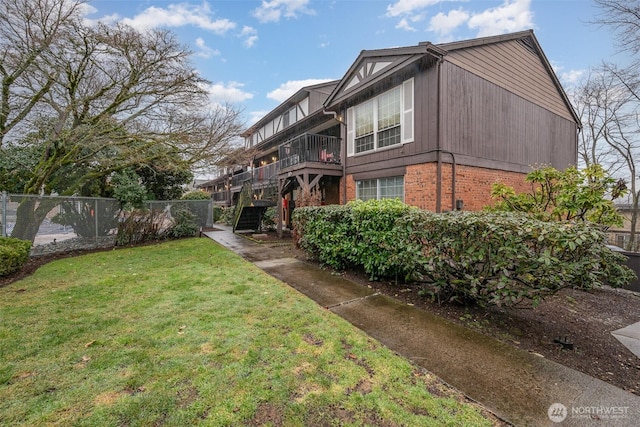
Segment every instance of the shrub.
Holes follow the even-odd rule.
[[[403,235],[399,235],[399,247],[409,251],[418,250],[423,259],[415,261],[416,270],[429,285],[428,291],[441,300],[456,300],[481,304],[512,305],[529,300],[535,305],[546,296],[566,287],[589,289],[607,284],[617,287],[629,282],[634,274],[620,263],[624,258],[605,247],[606,237],[596,226],[586,222],[544,222],[522,213],[481,213],[465,212],[441,214],[418,213],[399,221],[398,228],[405,231]]]
[[[409,212],[418,208],[411,207],[396,199],[382,199],[384,200],[355,201],[350,204],[353,242],[349,260],[352,264],[361,265],[372,280],[382,277],[390,277],[407,276],[414,268],[401,263],[398,258],[401,248],[399,248],[396,227],[396,221]]]
[[[298,194],[295,201],[295,207],[319,206],[323,205],[322,204],[322,197],[321,192],[316,189],[308,190],[310,189],[302,189]]]
[[[277,214],[277,207],[268,207],[265,212],[262,218],[262,223],[261,221],[260,229],[265,231],[269,230],[273,230],[276,228]]]
[[[6,276],[20,270],[26,263],[28,261],[31,247],[31,242],[14,238],[6,237],[0,237],[0,277]]]
[[[193,214],[195,223],[200,227],[205,227],[210,224],[213,213],[211,200],[207,198],[208,199],[197,199],[174,201],[171,202],[170,212],[172,217],[179,215],[180,210],[181,211],[187,210]]]
[[[215,223],[219,221],[223,218],[224,212],[224,208],[220,206],[213,206],[213,214],[212,219],[214,224]]]
[[[178,209],[173,212],[173,223],[167,232],[168,236],[175,238],[188,237],[195,236],[199,229],[197,222],[197,216],[187,209]]]
[[[411,268],[399,262],[396,233],[394,229],[396,220],[408,212],[416,209],[396,200],[371,200],[364,202],[355,200],[344,206],[334,205],[319,207],[296,208],[293,214],[294,238],[300,247],[318,258],[321,263],[339,269],[349,266],[360,267],[373,279],[381,277],[395,277],[409,274]]]
[[[182,194],[181,200],[208,200],[212,197],[210,193],[198,190],[194,190],[188,192],[183,195]]]
[[[65,199],[60,204],[60,212],[52,218],[52,222],[60,225],[72,227],[74,232],[79,236],[87,238],[93,238],[110,234],[111,230],[117,227],[118,221],[118,216],[120,209],[117,202],[115,203],[108,199],[98,199],[93,201],[80,203],[72,199]]]
[[[150,210],[136,209],[128,212],[123,212],[123,216],[118,225],[118,232],[116,241],[118,245],[126,245],[140,243],[146,241],[166,238],[167,224],[169,224],[166,213],[161,210]]]
[[[627,190],[624,180],[617,180],[613,178],[598,164],[593,164],[579,171],[575,166],[560,171],[550,166],[542,166],[535,169],[526,176],[526,182],[531,183],[533,189],[528,193],[516,194],[513,188],[501,183],[494,184],[492,188],[492,197],[499,202],[489,210],[499,211],[525,212],[545,221],[561,221],[565,220],[580,221],[588,221],[606,226],[622,226],[623,218],[616,209],[612,201],[625,195]]]
[[[113,197],[118,200],[122,208],[127,210],[138,209],[142,209],[144,202],[150,198],[146,188],[142,182],[142,179],[132,170],[123,170],[125,171],[115,172],[111,178],[111,180],[113,187]]]
[[[293,229],[293,240],[298,246],[317,258],[323,264],[336,269],[341,269],[348,265],[353,245],[353,240],[351,222],[350,205],[331,205],[323,206],[296,207],[293,213],[292,219]]]
[[[219,221],[220,221],[227,225],[232,225],[234,217],[235,207],[226,207],[222,208],[222,214],[219,219]]]
[[[588,289],[605,285],[620,287],[632,280],[635,274],[622,263],[625,257],[607,248],[605,235],[598,226],[587,222],[545,222],[524,213],[454,212],[443,214],[430,213],[393,201],[350,202],[345,206],[332,206],[296,208],[293,215],[294,237],[301,248],[313,255],[322,263],[333,268],[360,267],[372,278],[402,276],[406,279],[422,282],[426,293],[441,301],[458,301],[466,303],[513,305],[527,300],[537,304],[545,297],[565,287]]]

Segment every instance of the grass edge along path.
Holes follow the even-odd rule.
[[[0,289],[0,425],[146,426],[151,425],[294,425],[474,426],[489,425],[496,419],[430,374],[403,359],[343,320],[209,239],[194,238],[146,246],[102,252],[58,260],[44,266],[27,278]]]

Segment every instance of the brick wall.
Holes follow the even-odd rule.
[[[456,199],[462,199],[464,203],[464,209],[474,211],[480,210],[484,207],[496,203],[491,197],[491,188],[494,183],[501,182],[514,188],[517,193],[529,191],[532,185],[525,183],[526,174],[492,169],[458,165],[456,168]],[[447,164],[443,165],[442,210],[449,210],[451,203],[451,165]]]
[[[346,179],[346,192],[347,196],[346,200],[349,201],[356,199],[356,193],[355,182],[352,175],[347,175],[346,178],[341,178],[340,183],[340,202],[341,204],[343,199],[344,189],[343,180]]]
[[[491,199],[491,188],[494,183],[501,182],[513,187],[518,192],[530,191],[531,186],[524,181],[526,174],[513,172],[460,165],[456,165],[456,194],[455,198],[463,200],[465,210],[477,211],[496,202]],[[405,178],[405,203],[430,211],[436,211],[436,175],[437,163],[427,163],[417,165],[407,166]],[[451,186],[452,167],[450,163],[442,163],[442,186],[441,207],[442,211],[452,210]],[[355,200],[355,182],[351,174],[346,177],[347,183],[347,200]],[[343,188],[341,184],[340,189],[342,198]]]

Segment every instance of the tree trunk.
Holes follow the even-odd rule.
[[[28,197],[19,203],[17,210],[17,214],[16,223],[11,234],[12,237],[33,242],[42,223],[46,216],[56,204],[51,201],[33,197]]]

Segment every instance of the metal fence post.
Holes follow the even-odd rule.
[[[2,191],[1,195],[2,201],[2,216],[0,221],[1,229],[1,236],[6,238],[7,234],[7,195],[6,191]]]
[[[212,199],[209,199],[208,202],[208,208],[207,223],[207,227],[213,227],[213,222],[214,217],[213,210],[214,205]]]
[[[99,222],[98,219],[98,199],[95,199],[94,202],[94,208],[95,228],[95,241],[97,244],[99,236],[98,227]]]

